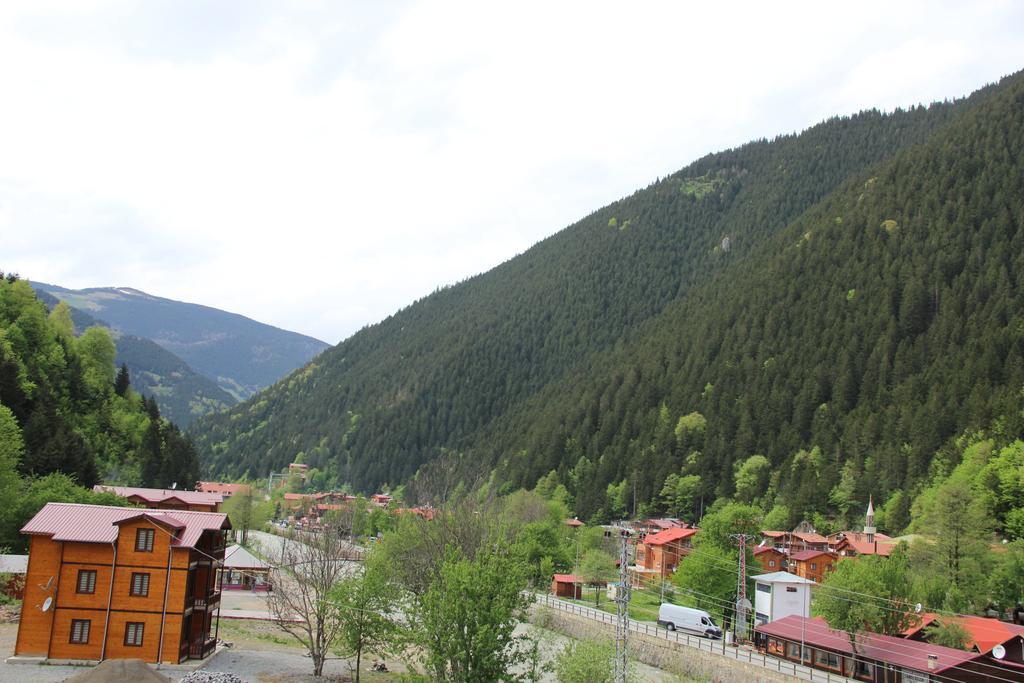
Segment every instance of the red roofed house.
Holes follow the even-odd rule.
[[[1008,654],[1001,659],[974,652],[968,652],[926,643],[910,643],[902,638],[867,633],[858,636],[858,651],[854,653],[847,633],[830,629],[822,618],[807,619],[796,614],[755,627],[755,645],[764,653],[851,678],[876,683],[926,683],[932,681],[964,683],[999,683],[1024,680],[1024,665],[1012,660]]]
[[[250,485],[246,484],[215,482],[209,482],[199,481],[196,485],[196,491],[206,493],[219,493],[225,500],[236,494],[243,493],[251,494],[252,488]]]
[[[905,637],[912,640],[928,642],[927,627],[938,622],[946,623],[952,621],[964,629],[970,635],[970,641],[966,644],[967,648],[980,654],[989,655],[996,646],[1002,646],[1004,654],[1003,659],[1024,664],[1024,626],[1015,625],[995,619],[976,616],[964,616],[950,617],[928,613],[922,614],[921,623],[904,632]]]
[[[388,506],[392,499],[391,495],[385,494],[381,494],[377,493],[370,496],[370,502],[375,505],[384,508]]]
[[[761,531],[762,537],[762,542],[765,547],[785,548],[788,544],[789,532],[771,530]]]
[[[577,599],[582,599],[582,585],[584,582],[582,579],[571,574],[554,574],[552,582],[552,593],[558,597],[574,597]]]
[[[755,558],[765,572],[776,572],[787,568],[787,554],[778,548],[766,546],[756,548],[753,553]]]
[[[640,587],[644,581],[657,577],[663,579],[671,575],[677,567],[681,558],[688,554],[692,546],[692,538],[699,530],[694,528],[671,528],[654,534],[648,534],[637,543],[635,549],[635,566],[631,569],[633,584]]]
[[[201,512],[217,512],[224,497],[219,493],[165,489],[96,485],[93,491],[113,493],[132,502],[151,509],[200,511]]]
[[[225,530],[231,528],[226,514],[189,511],[158,511],[130,508],[48,502],[21,530],[31,539],[24,601],[14,655],[28,659],[101,661],[105,659],[138,658],[151,663],[178,663],[187,659],[204,659],[214,651],[219,620],[220,588],[215,582],[216,568],[223,563]]]
[[[825,575],[833,570],[838,558],[834,553],[821,550],[805,550],[792,554],[789,558],[789,570],[798,576],[820,583],[824,580]]]

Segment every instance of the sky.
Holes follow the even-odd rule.
[[[876,107],[885,110],[959,97],[1024,67],[1024,4],[1017,1],[805,3],[574,2],[444,2],[427,0],[358,2],[171,1],[62,3],[34,0],[0,3],[0,270],[66,287],[126,286],[174,299],[209,305],[335,343],[441,287],[486,271],[597,209],[683,167],[705,154],[806,128],[826,118]]]

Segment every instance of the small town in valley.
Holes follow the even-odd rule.
[[[0,683],[1024,683],[1024,2],[830,3],[401,0],[397,2],[285,2],[281,0],[6,0],[0,3],[0,469]]]

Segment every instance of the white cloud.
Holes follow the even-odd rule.
[[[959,95],[1024,66],[1024,10],[1016,2],[863,4],[857,6],[737,4],[494,3],[425,1],[399,4],[169,3],[0,7],[0,87],[8,104],[0,110],[0,268],[66,286],[130,285],[160,295],[217,306],[334,342],[442,285],[484,271],[602,205],[717,149],[806,127],[828,116],[876,106],[888,108]]]

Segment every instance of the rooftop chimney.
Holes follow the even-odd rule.
[[[932,654],[928,654],[928,667],[929,671],[937,669],[938,665],[938,655]]]

